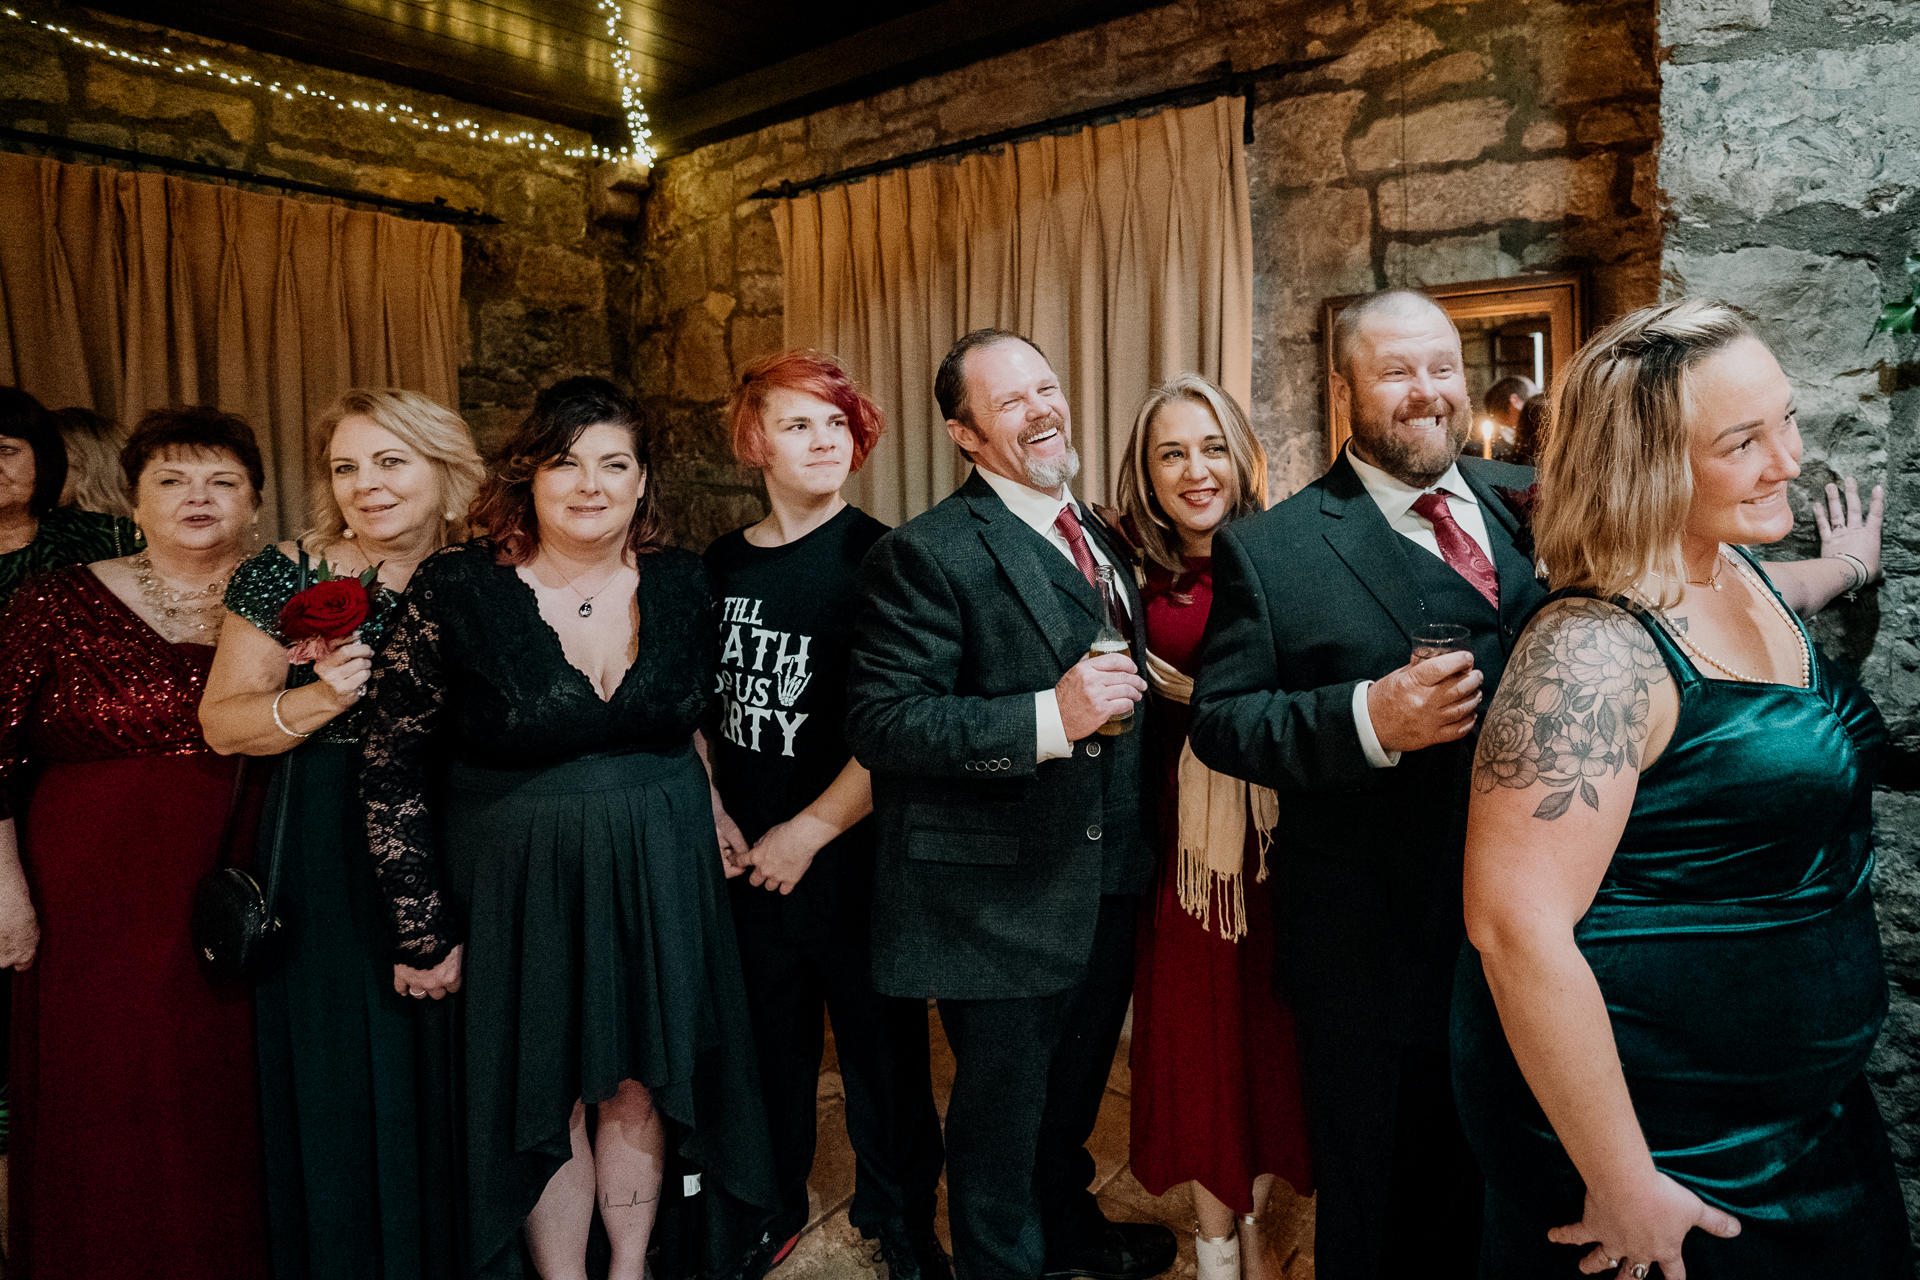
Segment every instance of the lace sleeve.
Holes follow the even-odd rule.
[[[374,662],[360,786],[376,876],[392,913],[396,962],[415,968],[430,968],[444,958],[456,941],[446,934],[438,862],[427,803],[427,755],[447,693],[439,651],[440,626],[425,605],[432,592],[418,589],[407,593],[398,627]]]

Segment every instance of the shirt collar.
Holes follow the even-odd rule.
[[[1455,462],[1432,486],[1422,489],[1408,485],[1361,458],[1350,447],[1346,450],[1348,460],[1371,497],[1390,523],[1400,518],[1410,509],[1413,502],[1424,493],[1444,490],[1450,496],[1478,506],[1477,498],[1464,480]]]
[[[1070,489],[1065,498],[1057,498],[981,467],[976,467],[976,471],[989,485],[1014,515],[1044,537],[1054,532],[1054,523],[1062,509],[1074,505]],[[1076,519],[1081,514],[1076,509]]]

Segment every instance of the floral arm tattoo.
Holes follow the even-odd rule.
[[[1593,600],[1571,600],[1530,626],[1506,669],[1481,731],[1473,769],[1475,790],[1486,793],[1502,786],[1523,790],[1541,783],[1550,789],[1532,816],[1553,821],[1567,812],[1575,799],[1598,811],[1600,799],[1591,780],[1639,766],[1650,729],[1651,690],[1670,677],[1654,642],[1638,622],[1618,607]]]

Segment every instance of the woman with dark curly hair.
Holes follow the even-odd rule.
[[[464,1090],[469,1217],[462,1274],[581,1280],[596,1211],[611,1248],[610,1280],[639,1280],[662,1193],[668,1142],[704,1173],[709,1225],[757,1224],[776,1204],[744,993],[705,776],[691,741],[716,686],[716,621],[711,588],[699,558],[662,544],[642,425],[632,401],[604,379],[573,378],[548,389],[497,456],[471,516],[487,536],[428,558],[411,579],[399,623],[375,663],[362,781],[372,853],[393,921],[395,991],[418,1000],[462,992],[464,1029],[456,1084]],[[709,1266],[721,1275],[738,1269],[749,1245],[744,1229],[711,1245]],[[447,758],[444,782],[434,786],[429,761]]]

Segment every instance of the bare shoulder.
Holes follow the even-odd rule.
[[[1529,624],[1506,668],[1480,734],[1473,770],[1475,790],[1540,788],[1543,792],[1533,816],[1550,821],[1566,813],[1576,799],[1593,809],[1600,808],[1595,783],[1641,767],[1651,727],[1654,691],[1671,680],[1660,653],[1640,622],[1618,605],[1591,599],[1569,598],[1544,607]]]

